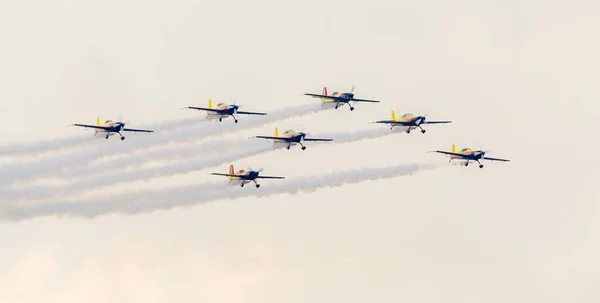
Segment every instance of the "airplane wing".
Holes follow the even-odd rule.
[[[233,174],[217,173],[211,173],[211,175],[225,176],[230,177],[238,177],[242,178],[243,176]]]
[[[258,178],[273,179],[284,179],[284,177],[270,176],[262,176],[258,175],[260,176],[255,177]]]
[[[316,97],[332,99],[338,99],[338,97],[332,96],[328,96],[319,94],[305,93],[304,95],[310,96],[312,97]]]
[[[437,124],[446,123],[450,123],[453,121],[427,121],[427,120],[422,124]]]
[[[433,152],[449,155],[461,157],[465,157],[468,156],[463,154],[457,153],[456,153],[444,151],[443,151],[436,150],[434,151]]]
[[[150,133],[155,131],[152,130],[148,130],[136,129],[126,128],[121,129],[124,131],[133,132],[143,132]]]
[[[315,138],[305,138],[302,140],[307,141],[333,141],[333,139],[329,139]]]
[[[185,108],[190,109],[200,110],[214,112],[219,112],[222,110],[211,108],[195,107],[187,106],[189,107],[185,107]]]
[[[266,136],[254,136],[254,138],[270,139],[273,140],[282,140],[289,141],[292,139],[289,137],[282,137]]]
[[[254,112],[241,111],[237,111],[236,114],[254,115],[267,115],[266,113]]]
[[[403,125],[407,126],[411,125],[411,123],[399,121],[389,120],[378,120],[380,121],[371,122],[374,123],[392,124],[399,125]]]
[[[80,124],[72,124],[72,126],[77,126],[87,128],[92,128],[105,130],[109,130],[110,128],[111,127],[99,126],[94,125]]]
[[[493,158],[487,157],[483,157],[483,159],[487,160],[496,161],[509,162],[510,160],[505,159]]]
[[[366,102],[375,103],[379,103],[380,101],[375,100],[359,99],[353,99],[350,101],[359,102]]]

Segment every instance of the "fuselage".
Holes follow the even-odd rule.
[[[259,174],[258,172],[254,171],[239,170],[233,174],[237,175],[234,177],[230,176],[227,178],[231,181],[229,182],[233,181],[238,184],[243,183],[248,183],[253,181]]]
[[[482,158],[485,154],[486,153],[480,150],[474,150],[467,148],[465,148],[460,151],[456,153],[461,154],[461,156],[455,155],[450,155],[450,159],[463,160],[478,160]]]
[[[275,144],[276,143],[283,143],[287,144],[288,142],[292,145],[294,145],[300,142],[306,135],[305,133],[301,132],[297,132],[293,130],[287,130],[280,136],[282,137],[289,138],[289,141],[280,139],[277,139],[273,140]]]
[[[107,120],[102,126],[111,128],[109,130],[99,129],[95,129],[95,134],[98,135],[107,135],[111,136],[120,131],[123,129],[123,124],[120,122],[116,122],[109,120]]]
[[[237,105],[229,105],[224,103],[220,103],[214,108],[219,112],[215,111],[215,112],[211,111],[207,111],[207,118],[212,119],[224,118],[228,117],[232,115],[237,111],[238,107]]]

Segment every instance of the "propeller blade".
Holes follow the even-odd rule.
[[[356,87],[357,86],[353,85],[352,84],[351,93],[353,93]]]

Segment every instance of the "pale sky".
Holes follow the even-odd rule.
[[[600,302],[600,205],[598,145],[600,45],[597,1],[314,1],[134,1],[52,1],[28,0],[0,4],[0,112],[5,127],[0,128],[0,175],[0,302],[373,302]],[[206,101],[236,103],[246,110],[281,114],[284,107],[319,106],[319,100],[301,96],[303,92],[348,91],[354,84],[357,97],[383,101],[378,104],[358,104],[353,112],[343,108],[275,121],[276,114],[259,117],[239,116],[239,121],[203,122],[204,114],[179,108],[206,105]],[[307,144],[308,149],[264,151],[265,142],[247,137],[272,134],[273,127],[302,129],[316,136],[357,137],[346,143]],[[428,114],[428,119],[453,120],[452,124],[427,126],[428,133],[397,133],[364,140],[386,126],[366,123],[389,117],[390,111]],[[510,163],[485,163],[484,169],[449,165],[446,158],[426,151],[451,148],[451,144],[489,150],[488,156],[511,159]],[[102,120],[123,118],[132,127],[155,128],[153,135],[126,134],[127,140],[93,138],[91,130],[65,126],[74,123],[94,123],[98,114]],[[238,168],[265,168],[264,174],[287,177],[283,180],[262,180],[260,189],[223,187],[227,180],[207,174],[227,171],[230,162]],[[393,178],[370,180],[379,172],[397,176],[411,169],[388,167],[417,164],[435,166]],[[180,129],[167,128],[169,121],[193,126]],[[19,183],[34,177],[43,177],[46,183]],[[24,154],[46,148],[54,152],[48,155]],[[72,217],[87,212],[101,215],[92,217]],[[352,180],[361,182],[340,186],[339,182]]]

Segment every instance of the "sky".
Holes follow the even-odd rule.
[[[182,302],[365,302],[598,302],[600,277],[600,198],[596,130],[600,111],[597,72],[600,67],[596,1],[414,1],[239,1],[49,1],[27,0],[0,4],[0,67],[0,114],[6,127],[0,128],[0,302],[163,302],[167,300]],[[248,137],[272,134],[274,128],[303,130],[316,137],[332,136],[334,142],[307,145],[308,149],[272,150],[268,142]],[[427,126],[427,134],[394,132],[370,122],[388,118],[391,112],[425,114],[429,120],[452,120],[452,124]],[[66,126],[75,123],[93,124],[96,118],[131,121],[129,127],[155,129],[153,134],[126,134],[127,140],[93,138],[92,130]],[[264,117],[240,116],[238,121],[206,122],[203,114],[181,107],[206,105],[208,100],[239,104],[243,110],[268,112]],[[302,96],[304,92],[347,91],[355,84],[358,98],[382,100],[380,104],[357,104],[355,109],[319,110],[320,100]],[[490,157],[506,158],[512,162],[485,162],[485,168],[457,166],[430,150],[449,150],[454,142],[459,147],[484,148]],[[226,186],[226,180],[208,174],[227,171],[230,164],[240,168],[264,168],[263,174],[287,177],[283,180],[263,180],[260,188]]]

